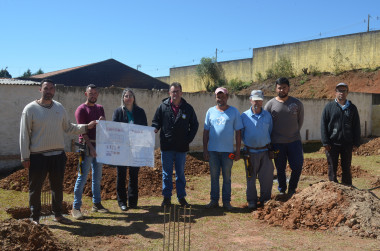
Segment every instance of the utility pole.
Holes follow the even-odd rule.
[[[369,25],[370,19],[370,15],[368,13],[368,17],[367,28],[367,32],[369,32]]]
[[[215,53],[216,56],[215,57],[217,63],[217,51],[218,51],[217,47]]]

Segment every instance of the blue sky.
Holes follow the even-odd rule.
[[[176,1],[172,0],[132,1],[69,0],[61,1],[0,0],[0,21],[1,25],[0,54],[0,69],[7,67],[12,77],[18,77],[29,68],[34,72],[41,68],[44,72],[48,72],[97,62],[113,58],[133,68],[140,65],[139,70],[154,77],[169,75],[169,68],[197,64],[202,57],[213,57],[218,48],[218,62],[252,57],[252,48],[255,48],[367,31],[367,17],[370,13],[370,30],[380,30],[380,0],[344,1],[305,1],[297,0],[259,1],[251,0],[217,1],[209,0]]]

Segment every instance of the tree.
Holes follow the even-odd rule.
[[[7,78],[12,78],[12,77],[8,71],[7,72],[7,68],[6,66],[4,70],[3,67],[0,71],[0,77]]]
[[[44,71],[40,68],[38,71],[33,74],[34,75],[44,74]]]
[[[26,72],[25,71],[21,77],[27,78],[28,77],[32,76],[31,70],[28,68]]]
[[[224,85],[226,81],[224,79],[223,75],[223,71],[216,61],[216,58],[203,57],[200,62],[200,63],[196,68],[196,73],[197,75],[203,83],[207,91],[213,91],[219,86]]]

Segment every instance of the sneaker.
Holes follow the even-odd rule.
[[[184,207],[189,207],[190,206],[186,200],[185,198],[182,198],[178,200],[181,206]]]
[[[164,197],[164,198],[161,205],[162,207],[167,206],[171,206],[172,205],[171,202],[171,197]]]
[[[39,224],[40,226],[39,219],[31,219],[31,223],[33,223],[33,224],[38,226]]]
[[[80,209],[78,209],[72,208],[72,209],[71,213],[73,218],[77,220],[81,220],[84,219],[84,215],[81,213]]]
[[[109,211],[108,209],[104,208],[100,202],[98,203],[94,203],[92,208],[92,212],[108,213]]]
[[[218,202],[213,200],[211,200],[210,203],[205,206],[207,209],[216,208],[220,207],[219,206]]]
[[[223,208],[228,211],[231,211],[233,208],[231,204],[229,203],[231,202],[223,202]]]
[[[128,209],[126,205],[127,204],[120,204],[120,209],[123,211],[127,211]]]
[[[248,209],[252,210],[256,210],[257,208],[257,204],[254,202],[249,202],[248,205]]]

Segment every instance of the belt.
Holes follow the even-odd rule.
[[[245,146],[249,152],[250,149],[255,150],[269,149],[268,148],[269,144],[261,147],[250,147],[246,145]]]

